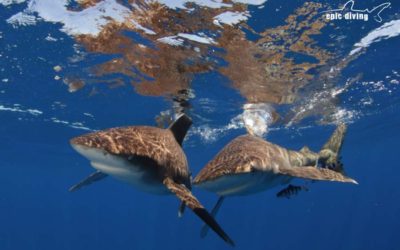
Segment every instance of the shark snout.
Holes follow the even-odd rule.
[[[83,135],[84,136],[80,136],[70,139],[70,143],[73,149],[83,156],[89,159],[94,157],[95,153],[94,152],[98,153],[98,151],[102,151],[98,148],[99,144],[95,139],[93,136]]]
[[[120,153],[119,148],[115,146],[115,144],[113,140],[106,136],[102,136],[101,134],[97,133],[90,133],[84,135],[73,138],[70,141],[71,146],[79,153],[91,161],[104,161],[110,154],[114,154],[118,155]]]
[[[89,150],[90,152],[90,148],[86,146],[72,142],[72,140],[70,141],[72,148],[80,154],[86,157],[88,153]]]
[[[76,147],[78,146],[86,148],[93,148],[93,149],[97,148],[101,148],[104,146],[105,140],[103,139],[95,133],[88,133],[90,134],[86,134],[76,137],[72,138],[70,141],[71,146],[75,148]]]
[[[70,139],[70,141],[69,141],[71,145],[71,146],[78,145],[80,144],[79,139],[79,137],[75,137],[75,138]]]
[[[91,147],[94,143],[93,138],[90,138],[92,137],[87,135],[83,135],[81,136],[75,137],[70,140],[70,144],[73,146],[79,146],[77,145]]]
[[[108,160],[109,153],[102,149],[101,148],[91,147],[84,145],[71,142],[71,147],[81,155],[88,159],[89,161],[94,162],[104,162]]]

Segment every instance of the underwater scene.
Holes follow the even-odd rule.
[[[229,0],[0,0],[0,250],[175,249],[272,249],[335,249],[400,249],[400,162],[400,2],[396,0],[337,0],[333,1]]]

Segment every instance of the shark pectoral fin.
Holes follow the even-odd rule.
[[[215,218],[223,202],[224,198],[224,196],[220,196],[217,202],[213,208],[211,212],[211,216],[214,218]],[[208,233],[209,229],[209,226],[206,224],[204,224],[201,230],[201,238],[205,238]]]
[[[184,212],[186,207],[185,203],[182,201],[180,204],[178,211],[178,216],[179,218],[183,217]]]
[[[183,186],[173,181],[171,178],[168,177],[163,180],[164,185],[182,201],[199,217],[211,228],[226,242],[232,246],[234,246],[234,242],[230,238],[223,230],[214,219],[201,204],[193,195],[190,190]]]
[[[358,184],[356,181],[338,172],[323,168],[318,168],[310,166],[306,166],[308,167],[297,167],[283,168],[279,168],[279,173],[293,177],[295,177],[313,180],[338,181],[336,182],[347,182],[351,183]]]
[[[81,188],[88,185],[93,184],[91,183],[96,182],[103,179],[104,178],[108,176],[108,175],[103,173],[99,171],[96,171],[83,180],[69,188],[69,191],[72,192],[76,191]]]

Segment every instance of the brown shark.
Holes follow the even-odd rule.
[[[193,185],[218,194],[220,198],[211,213],[215,216],[223,201],[224,197],[246,195],[259,192],[284,184],[288,184],[292,179],[299,178],[311,180],[318,180],[342,182],[347,182],[357,184],[356,181],[344,175],[342,165],[338,159],[344,136],[347,127],[343,124],[338,126],[334,133],[319,153],[313,152],[306,147],[299,151],[293,151],[271,143],[253,135],[248,134],[237,137],[227,145],[218,153],[216,157],[207,164],[194,179]],[[202,231],[202,236],[205,236],[207,232],[207,227],[205,226]]]
[[[161,195],[174,194],[221,237],[225,241],[231,245],[235,245],[229,237],[190,191],[191,189],[190,173],[186,157],[181,147],[184,138],[192,122],[186,115],[182,115],[167,129],[145,126],[134,126],[113,128],[102,131],[87,134],[74,138],[70,141],[73,148],[79,153],[88,159],[92,165],[97,171],[76,185],[70,188],[70,191],[74,191],[93,182],[100,180],[109,175],[126,182],[143,191]]]

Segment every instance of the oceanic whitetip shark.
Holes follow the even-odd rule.
[[[225,197],[247,195],[270,189],[279,185],[290,183],[291,180],[298,178],[313,180],[318,180],[342,182],[347,182],[357,184],[355,180],[345,176],[343,172],[343,166],[339,161],[339,155],[346,129],[345,125],[341,123],[337,128],[329,140],[323,147],[319,153],[312,152],[307,146],[298,151],[292,151],[266,141],[259,137],[249,134],[243,135],[236,138],[223,148],[199,173],[195,178],[193,182],[194,186],[205,189],[217,194],[219,198],[211,213],[215,217]],[[289,184],[287,188],[279,192],[278,196],[301,189]],[[208,227],[204,224],[201,234],[203,238],[207,233]]]
[[[183,202],[180,209],[183,213],[184,206],[187,206],[221,237],[225,241],[233,247],[234,243],[191,192],[191,178],[186,157],[181,146],[184,138],[192,123],[191,119],[185,115],[182,115],[167,129],[145,126],[134,126],[114,128],[87,134],[71,139],[70,143],[75,150],[89,160],[91,164],[97,171],[69,189],[74,191],[92,183],[100,180],[109,175],[126,182],[143,191],[155,194],[162,195],[174,194]]]

